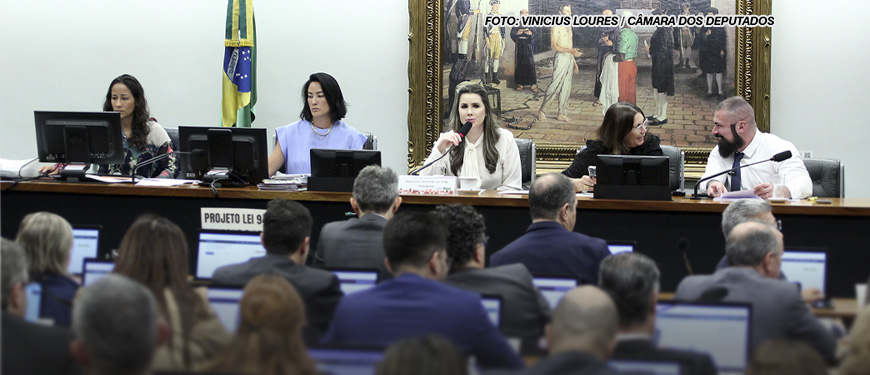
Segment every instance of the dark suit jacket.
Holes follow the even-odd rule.
[[[467,290],[482,294],[497,295],[502,299],[502,315],[501,330],[506,336],[522,338],[527,341],[531,340],[536,343],[542,334],[544,325],[549,321],[550,311],[548,302],[532,282],[532,276],[522,264],[513,264],[493,268],[460,270],[452,272],[447,279],[445,283]]]
[[[352,345],[387,346],[398,340],[428,334],[438,334],[453,342],[462,352],[475,356],[482,366],[492,368],[524,368],[523,361],[510,347],[504,337],[488,319],[478,294],[458,289],[437,281],[425,279],[417,274],[402,274],[396,278],[379,284],[375,287],[346,296],[339,305],[332,323],[322,342],[328,344],[347,344]]]
[[[697,300],[704,292],[714,287],[726,289],[728,293],[721,301],[750,303],[752,307],[751,349],[756,348],[766,341],[773,339],[782,339],[803,340],[815,348],[825,358],[832,363],[834,359],[836,343],[831,333],[811,314],[794,285],[788,282],[764,277],[755,270],[742,267],[729,267],[718,271],[712,275],[689,276],[680,283],[675,294],[675,300],[690,301]]]
[[[79,374],[80,370],[70,354],[70,343],[74,337],[72,333],[65,329],[28,323],[21,318],[2,311],[2,367],[2,374]]]
[[[679,363],[681,368],[681,374],[686,375],[716,375],[718,372],[710,355],[702,353],[681,350],[660,348],[655,345],[650,339],[638,338],[634,339],[619,340],[612,359],[617,360],[621,359],[634,360],[653,360]]]
[[[320,267],[371,268],[379,270],[381,280],[392,278],[392,274],[387,270],[384,262],[385,256],[383,248],[383,230],[387,222],[385,217],[375,214],[365,214],[359,219],[353,218],[349,220],[329,223],[323,226],[314,256],[313,264]]]
[[[606,241],[579,233],[566,230],[562,225],[556,222],[546,221],[531,224],[524,235],[509,244],[491,256],[490,261],[490,267],[522,262],[533,275],[542,274],[570,275],[579,277],[588,283],[597,284],[599,265],[604,258],[610,255]]]
[[[293,285],[305,302],[308,321],[306,336],[306,341],[310,343],[316,342],[321,333],[326,331],[339,301],[343,296],[338,279],[330,272],[298,264],[286,256],[270,254],[263,257],[253,258],[243,263],[224,266],[215,270],[213,277],[213,283],[223,285],[234,285],[243,286],[257,275],[269,273],[284,277]]]
[[[32,278],[41,283],[43,288],[41,312],[40,317],[52,319],[54,326],[65,328],[71,328],[72,302],[79,288],[79,284],[65,275],[53,274],[43,274],[41,275],[36,275]]]
[[[624,374],[611,367],[604,361],[602,361],[587,353],[573,351],[571,352],[565,352],[542,358],[531,367],[525,370],[512,372],[504,371],[494,371],[484,373],[487,375],[505,375],[509,374],[524,375],[611,375]]]

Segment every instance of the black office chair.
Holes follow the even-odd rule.
[[[531,139],[515,138],[516,143],[519,151],[522,175],[522,186],[524,190],[528,190],[535,179],[536,175],[536,145]]]
[[[802,159],[805,165],[812,181],[813,187],[812,195],[817,197],[840,198],[844,198],[844,164],[837,159]]]
[[[663,154],[669,158],[670,185],[671,191],[682,190],[684,185],[684,154],[678,147],[666,145],[661,145]]]
[[[178,173],[176,178],[183,179],[187,177],[186,159],[187,155],[176,154],[176,164],[178,169]],[[164,127],[164,129],[167,133],[170,138],[171,142],[171,146],[174,151],[180,151],[180,147],[179,134],[178,128],[172,128]]]

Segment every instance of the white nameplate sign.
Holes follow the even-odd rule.
[[[218,230],[241,231],[261,232],[263,227],[263,216],[266,210],[262,209],[230,208],[208,207],[201,207],[201,223],[202,229],[211,230]]]
[[[399,177],[398,185],[400,194],[425,194],[448,195],[456,194],[457,178],[453,176],[417,176],[403,175]]]

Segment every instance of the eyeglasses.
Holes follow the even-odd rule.
[[[646,130],[648,130],[648,121],[645,120],[644,122],[636,126],[633,130],[637,132],[641,132],[641,129]]]

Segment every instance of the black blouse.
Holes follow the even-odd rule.
[[[601,140],[588,140],[586,144],[586,148],[577,153],[572,163],[566,170],[562,171],[563,174],[571,178],[580,178],[588,173],[588,166],[593,165],[597,165],[598,160],[597,156],[602,154],[607,155],[611,154],[612,150],[608,149]],[[653,134],[649,134],[642,145],[629,149],[629,155],[663,156],[663,152],[660,145],[660,138]]]

